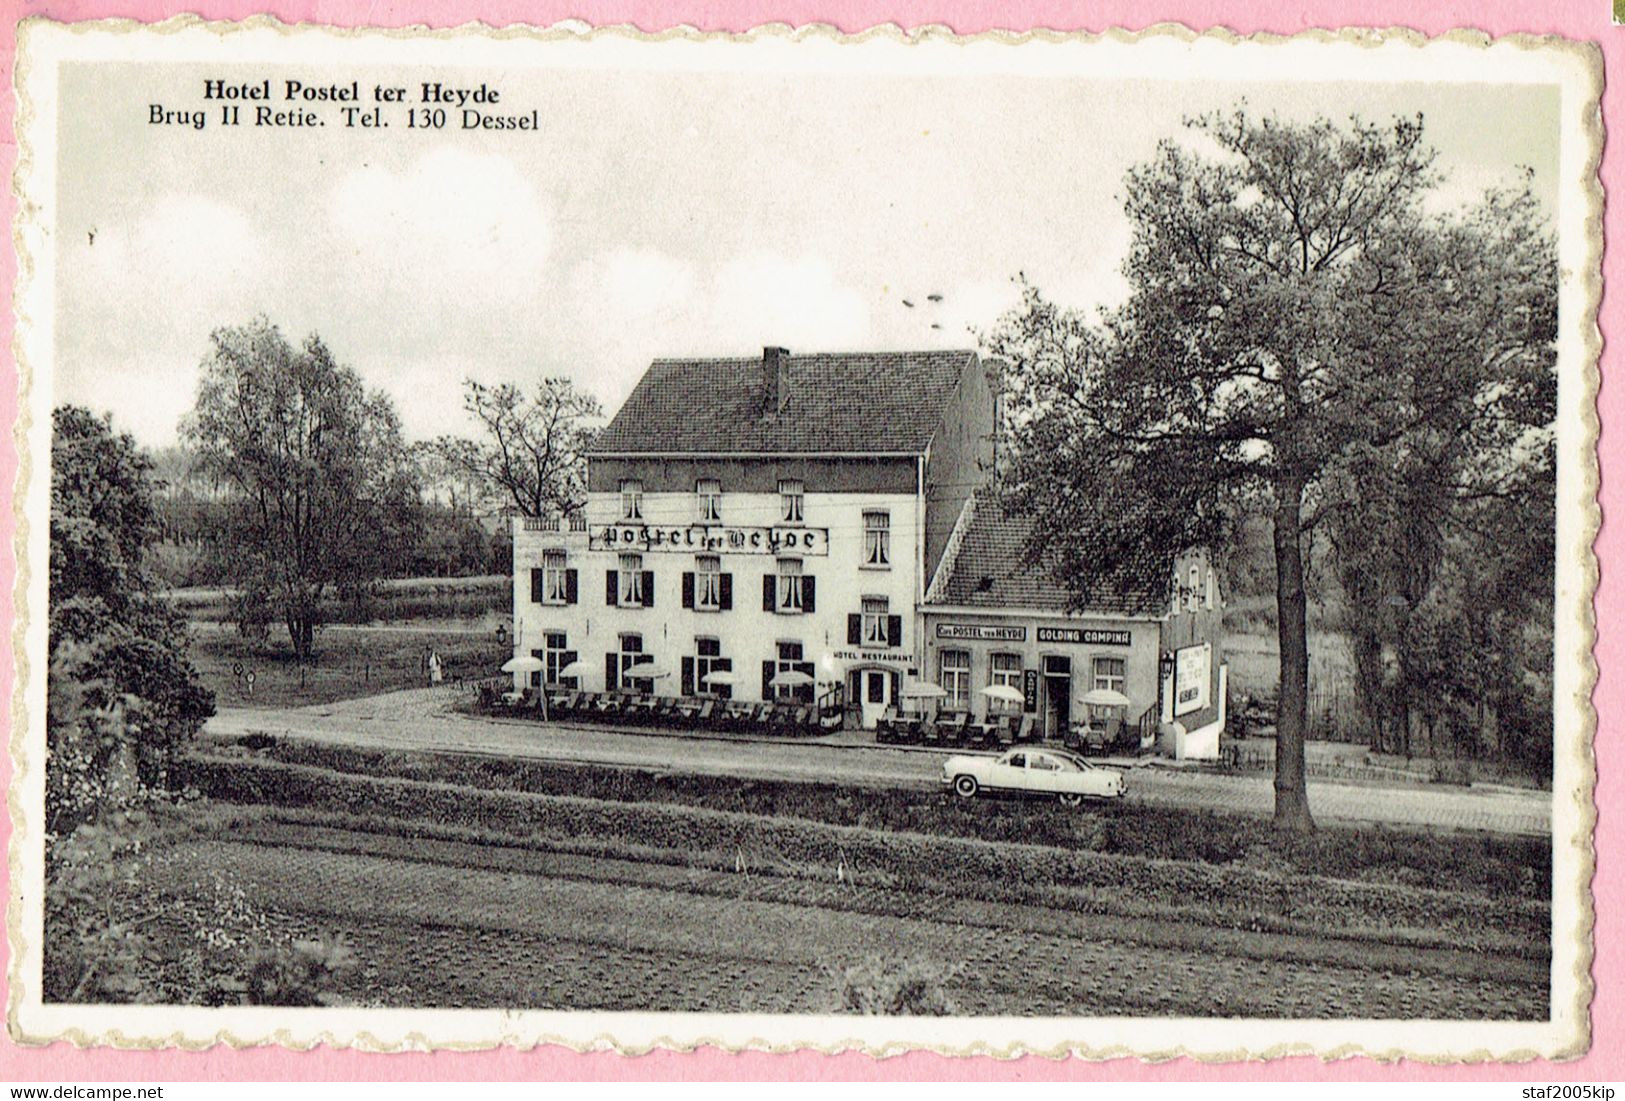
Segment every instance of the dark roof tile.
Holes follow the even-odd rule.
[[[1126,590],[1101,585],[1077,608],[1071,607],[1069,593],[1043,562],[1031,566],[1025,558],[1031,525],[1027,518],[1006,513],[992,494],[979,494],[970,524],[962,536],[950,572],[932,604],[958,607],[1088,613],[1133,616],[1160,616],[1166,609],[1166,594],[1144,589]]]
[[[787,355],[781,360],[782,409],[775,415],[764,415],[764,371],[762,357],[719,359],[656,359],[623,405],[599,436],[588,454],[731,453],[924,453],[966,368],[976,362],[976,353],[966,350]]]

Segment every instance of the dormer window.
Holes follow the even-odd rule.
[[[868,568],[887,568],[890,564],[890,546],[889,513],[884,511],[864,511],[863,516],[864,542],[863,565]]]
[[[798,480],[780,480],[779,485],[779,492],[781,499],[781,521],[786,524],[800,524],[804,522],[804,483]]]
[[[701,479],[696,484],[696,492],[700,523],[712,524],[721,522],[721,490],[720,481],[713,479]]]
[[[625,521],[643,521],[643,489],[640,481],[632,480],[621,480],[620,485],[621,509],[621,518]]]

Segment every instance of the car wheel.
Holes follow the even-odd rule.
[[[968,775],[959,775],[954,781],[954,790],[960,797],[971,798],[978,794],[979,786],[975,777]]]
[[[1083,800],[1083,796],[1078,793],[1072,793],[1064,792],[1059,794],[1058,799],[1063,806],[1072,807],[1080,806]]]

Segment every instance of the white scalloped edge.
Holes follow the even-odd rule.
[[[284,23],[265,14],[230,23],[181,14],[154,24],[119,18],[63,25],[33,16],[18,24],[14,82],[18,105],[13,125],[19,151],[12,185],[19,205],[13,232],[18,264],[13,297],[16,325],[13,344],[19,387],[18,418],[13,433],[20,460],[12,504],[16,562],[12,635],[16,677],[11,712],[12,780],[7,800],[13,831],[8,856],[10,883],[6,922],[9,946],[7,1026],[14,1041],[31,1046],[66,1041],[81,1047],[200,1050],[273,1044],[300,1051],[326,1046],[372,1051],[481,1050],[559,1045],[579,1052],[611,1050],[627,1055],[663,1050],[862,1052],[880,1058],[918,1050],[958,1056],[1168,1060],[1187,1058],[1208,1062],[1254,1061],[1313,1054],[1326,1062],[1354,1057],[1456,1064],[1580,1058],[1590,1048],[1594,911],[1589,887],[1595,871],[1595,663],[1597,563],[1592,545],[1600,528],[1597,393],[1599,381],[1603,189],[1599,179],[1604,133],[1601,114],[1602,56],[1594,43],[1523,34],[1499,37],[1466,27],[1432,37],[1404,27],[1310,29],[1290,35],[1240,35],[1220,26],[1199,32],[1179,23],[1161,23],[1139,31],[992,30],[962,37],[941,23],[907,30],[889,23],[848,34],[824,24],[764,24],[745,33],[703,32],[687,24],[652,33],[627,25],[594,26],[575,19],[544,27],[470,23],[447,29],[352,27]],[[26,292],[39,276],[28,234],[41,232],[41,217],[25,189],[37,155],[32,136],[39,112],[26,95],[31,27],[43,24],[80,33],[118,32],[167,35],[200,28],[222,35],[269,28],[285,35],[450,39],[465,36],[535,40],[627,38],[648,42],[771,38],[859,43],[879,39],[910,43],[1138,42],[1160,38],[1280,44],[1309,42],[1348,43],[1374,48],[1398,41],[1421,49],[1435,42],[1562,52],[1579,59],[1589,80],[1581,125],[1586,148],[1580,179],[1566,181],[1584,206],[1573,219],[1587,235],[1580,269],[1564,272],[1582,285],[1584,316],[1569,320],[1583,349],[1584,438],[1578,441],[1584,485],[1578,507],[1583,549],[1576,564],[1589,597],[1582,618],[1586,636],[1571,656],[1580,663],[1581,693],[1575,705],[1582,729],[1564,747],[1579,770],[1582,836],[1575,843],[1578,922],[1568,933],[1576,950],[1572,997],[1578,1030],[1555,1048],[1418,1050],[1399,1039],[1419,1022],[1389,1022],[1396,1039],[1384,1043],[1289,1041],[1211,1051],[1185,1042],[1095,1046],[1085,1036],[1054,1043],[948,1043],[906,1034],[942,1030],[949,1022],[918,1022],[914,1029],[894,1020],[840,1018],[841,1031],[817,1040],[782,1040],[744,1028],[687,1036],[656,1033],[636,1041],[602,1027],[625,1017],[611,1014],[568,1015],[588,1027],[563,1033],[522,1026],[531,1013],[486,1013],[501,1025],[475,1040],[413,1028],[383,1036],[359,1019],[353,1027],[311,1027],[338,1014],[374,1020],[375,1015],[412,1016],[417,1011],[335,1010],[256,1011],[262,1015],[300,1017],[301,1022],[244,1034],[225,1028],[88,1029],[69,1026],[46,1034],[30,1031],[21,1020],[30,978],[20,973],[28,945],[20,917],[23,846],[39,843],[38,823],[30,823],[20,803],[23,780],[37,764],[29,756],[26,688],[44,669],[26,650],[32,568],[27,545],[33,523],[24,506],[39,458],[29,453],[35,364],[28,362]],[[1213,1027],[1213,1020],[1146,1019],[1158,1035],[1183,1027]],[[161,1007],[110,1007],[132,1016],[213,1013]],[[1257,1022],[1258,1026],[1303,1024],[1308,1032],[1321,1022]],[[430,1013],[449,1025],[458,1014]],[[728,1023],[771,1021],[740,1016]]]

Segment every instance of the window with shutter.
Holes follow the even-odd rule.
[[[888,600],[883,597],[863,597],[862,602],[862,644],[872,646],[888,646]]]
[[[530,602],[539,604],[543,602],[543,569],[533,567],[530,571]]]
[[[722,606],[720,559],[714,556],[701,556],[696,559],[696,569],[694,575],[693,605],[696,610],[709,611],[720,611]]]

